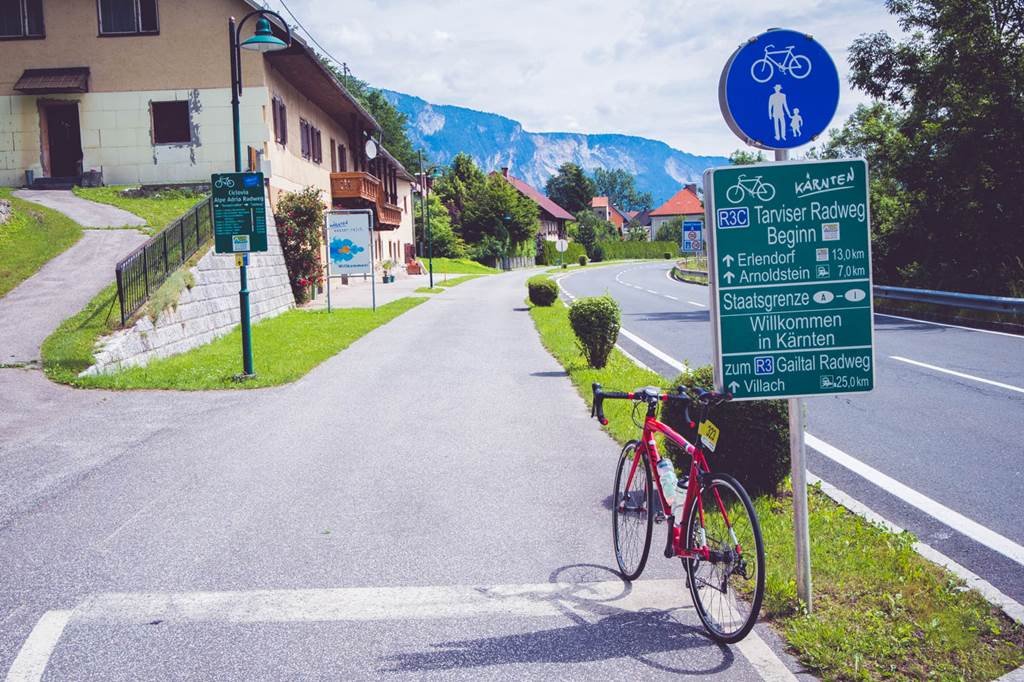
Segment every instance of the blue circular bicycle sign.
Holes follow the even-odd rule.
[[[772,29],[746,42],[730,57],[723,70],[719,86],[720,105],[728,126],[747,144],[766,149],[789,149],[809,143],[829,126],[837,107],[839,98],[839,76],[832,59],[822,46],[806,34],[784,29]]]

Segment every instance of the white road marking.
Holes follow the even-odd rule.
[[[1003,593],[990,583],[971,571],[925,543],[919,541],[914,543],[914,549],[925,558],[947,569],[965,581],[969,587],[976,590],[991,603],[1001,609],[1011,618],[1024,625],[1024,606]],[[809,483],[818,483],[825,494],[850,511],[891,532],[898,534],[904,532],[903,528],[883,517],[859,501],[808,471],[807,477]]]
[[[49,659],[73,612],[66,610],[47,611],[39,620],[22,646],[6,676],[6,682],[25,682],[41,680]]]
[[[876,316],[888,317],[923,324],[960,329],[968,331],[998,335],[1024,340],[1024,336],[1017,334],[992,330],[974,328],[958,325],[931,321],[890,314],[875,312]]]
[[[667,364],[680,372],[690,369],[683,363],[681,363],[670,356],[664,353],[640,337],[630,332],[624,328],[620,328],[620,333],[628,339]]]
[[[1024,393],[1024,388],[1019,387],[1008,384],[963,373],[947,369],[922,362],[913,360],[899,356],[889,356],[891,359],[943,373],[962,378],[967,379],[1021,393]]]
[[[652,294],[659,295],[659,292],[658,292],[654,290],[646,289],[647,292]]]
[[[664,297],[675,301],[679,301],[679,298],[678,298],[674,296],[665,294]]]
[[[888,492],[929,515],[962,534],[1019,563],[1024,566],[1024,547],[890,477],[816,437],[809,433],[805,432],[806,443],[826,457],[854,472]]]
[[[689,300],[688,299],[688,303],[700,307],[706,307],[706,305],[695,301]]]
[[[291,623],[436,619],[505,616],[538,617],[565,617],[571,614],[597,620],[617,613],[650,611],[669,612],[693,609],[681,579],[636,581],[630,584],[618,581],[480,586],[418,586],[176,593],[109,593],[90,596],[73,611],[51,611],[44,614],[19,653],[7,678],[8,682],[39,680],[67,622],[112,621],[142,624],[161,620],[172,624],[215,622],[244,623]],[[737,648],[767,680],[796,679],[754,631]]]

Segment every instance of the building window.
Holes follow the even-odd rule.
[[[98,0],[99,32],[101,36],[118,35],[155,34],[159,32],[157,5],[157,0]]]
[[[331,172],[337,172],[337,147],[334,138],[330,138],[331,160]]]
[[[316,128],[311,128],[312,132],[311,136],[312,146],[312,159],[315,164],[321,164],[323,159],[322,154],[322,138],[321,131]]]
[[[151,108],[153,139],[153,144],[186,144],[192,142],[190,115],[187,101],[151,102]]]
[[[338,163],[340,172],[347,172],[347,164],[346,149],[344,145],[338,145]]]
[[[303,119],[300,119],[300,139],[301,155],[303,159],[311,159],[311,149],[312,145],[311,140],[311,127],[309,123]]]
[[[300,118],[300,130],[301,152],[302,158],[309,160],[319,165],[322,161],[322,136],[321,131],[313,126],[306,120]]]
[[[0,0],[0,39],[11,38],[44,38],[44,31],[42,9],[42,0]]]
[[[274,97],[271,102],[272,106],[274,133],[275,141],[282,145],[286,145],[288,137],[287,130],[287,109],[282,99],[278,97]]]

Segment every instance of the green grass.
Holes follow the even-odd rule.
[[[82,237],[82,227],[71,219],[56,211],[13,197],[11,188],[0,188],[0,199],[10,201],[12,209],[11,219],[0,227],[0,296],[4,295],[40,269],[44,264],[76,243]]]
[[[467,281],[473,280],[481,275],[467,275],[451,279],[446,279],[438,280],[435,276],[435,286],[440,287],[451,288]]]
[[[441,293],[447,290],[441,287],[420,287],[415,289],[415,293],[434,294]]]
[[[91,301],[81,312],[65,321],[42,345],[43,370],[54,381],[87,388],[197,390],[253,388],[277,385],[296,380],[364,335],[428,299],[419,297],[403,298],[379,307],[375,313],[369,309],[340,309],[332,312],[293,310],[252,325],[256,378],[243,382],[236,382],[233,377],[241,372],[241,339],[239,328],[206,345],[181,354],[152,362],[147,367],[126,369],[115,373],[85,377],[77,375],[92,364],[92,355],[97,338],[119,322],[116,306],[116,290],[112,285]]]
[[[131,198],[122,196],[121,191],[130,188],[126,186],[107,186],[109,187],[88,188],[76,187],[72,190],[77,196],[96,202],[112,205],[134,214],[146,220],[148,233],[154,234],[184,214],[204,197],[187,191],[175,190],[165,190],[146,198]]]
[[[761,618],[774,621],[802,662],[825,679],[863,680],[884,679],[947,679],[990,680],[1024,664],[1024,629],[986,602],[977,592],[967,590],[959,579],[915,553],[911,534],[895,535],[869,523],[841,507],[817,489],[810,490],[810,523],[815,606],[813,614],[805,614],[796,596],[791,495],[764,496],[755,500],[766,545],[766,595]],[[558,300],[552,307],[531,307],[530,312],[544,345],[566,369],[570,378],[589,405],[592,381],[600,383],[608,390],[628,390],[645,385],[666,385],[663,377],[638,367],[615,349],[606,367],[598,371],[587,366],[576,344],[565,306]],[[610,400],[604,407],[609,423],[605,428],[620,444],[638,435],[630,417],[631,403]]]
[[[672,262],[662,259],[619,259],[615,260],[609,260],[594,262],[589,262],[584,266],[579,265],[576,261],[569,263],[568,261],[565,268],[557,265],[548,268],[544,273],[556,274],[560,272],[564,272],[588,268],[593,268],[610,265],[615,265],[623,263],[667,262]]]
[[[499,270],[468,259],[436,258],[433,258],[433,272],[435,276],[438,274],[492,274],[502,272]],[[429,261],[425,258],[419,258],[425,268],[429,268]]]

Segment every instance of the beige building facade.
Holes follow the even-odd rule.
[[[82,182],[83,177],[108,184],[172,184],[209,182],[210,173],[232,170],[233,156],[228,20],[261,8],[248,0],[34,0],[4,0],[20,15],[20,22],[6,21],[0,39],[0,185],[19,186],[31,178]],[[272,202],[283,192],[314,186],[322,190],[326,207],[375,208],[381,253],[394,253],[401,262],[408,245],[413,243],[411,215],[410,184],[397,181],[409,174],[390,156],[367,157],[366,141],[379,135],[380,127],[300,40],[295,37],[289,49],[263,54],[240,50],[244,89],[239,103],[243,167],[266,172]],[[361,184],[380,187],[378,194],[340,191],[334,174],[357,177]],[[244,27],[243,40],[254,31],[255,16]],[[275,34],[284,39],[284,29],[274,25]]]

